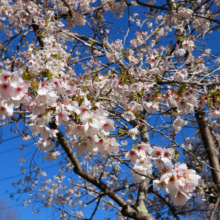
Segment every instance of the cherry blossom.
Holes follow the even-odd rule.
[[[9,105],[6,103],[2,101],[0,103],[0,119],[2,120],[7,118],[13,115],[13,105]]]
[[[136,139],[136,138],[139,134],[139,129],[138,131],[137,127],[134,128],[129,130],[128,133],[131,137],[132,139]]]
[[[133,120],[136,118],[134,114],[130,111],[128,111],[124,113],[123,112],[122,116],[124,119],[128,121]]]
[[[187,40],[182,43],[183,49],[187,50],[188,51],[192,51],[193,47],[195,46],[193,41],[189,40]]]
[[[130,152],[126,153],[125,157],[127,160],[131,160],[131,163],[135,164],[137,159],[138,159],[138,154],[136,150],[132,149]]]
[[[2,35],[0,46],[0,124],[2,128],[12,124],[11,129],[18,133],[25,142],[33,138],[35,152],[29,164],[21,169],[26,176],[16,184],[18,194],[28,192],[23,205],[25,206],[35,202],[53,210],[62,219],[79,218],[92,219],[101,206],[106,210],[110,210],[119,219],[142,219],[142,213],[148,213],[150,219],[181,218],[182,212],[185,218],[194,218],[194,211],[207,218],[215,214],[215,201],[210,199],[218,197],[220,173],[218,159],[220,104],[219,55],[213,47],[215,34],[219,27],[219,1],[169,1],[165,4],[159,1],[92,0],[10,1],[3,0],[0,4],[1,19],[0,28]],[[49,163],[58,163],[59,167],[55,176],[50,179],[50,172],[45,173],[40,165],[44,159]],[[95,210],[90,213],[90,204],[94,205]],[[24,164],[26,159],[22,157],[18,160]],[[147,210],[142,210],[142,204]]]

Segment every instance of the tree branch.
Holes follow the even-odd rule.
[[[95,208],[91,216],[90,220],[92,220],[95,214],[98,209],[99,204],[101,200],[101,197],[99,197]]]
[[[213,180],[216,185],[218,189],[219,192],[220,190],[220,173],[217,171],[220,171],[219,159],[218,158],[217,153],[210,129],[206,119],[206,116],[204,112],[205,111],[197,110],[195,113],[196,118],[199,126],[199,128],[203,142],[210,165],[210,166],[214,168],[215,169],[211,169]]]
[[[213,210],[211,215],[210,220],[213,220],[218,207],[220,202],[220,197],[218,197],[217,202],[216,200],[215,206]]]
[[[150,214],[144,215],[140,213],[139,213],[132,207],[122,198],[104,183],[93,176],[84,170],[81,165],[80,162],[76,156],[68,142],[61,132],[60,130],[55,123],[55,121],[53,121],[49,123],[50,128],[52,129],[56,129],[60,131],[57,134],[57,139],[62,147],[66,153],[68,157],[74,166],[74,172],[98,188],[107,195],[115,201],[122,209],[121,211],[122,215],[138,220],[155,220]]]
[[[149,181],[149,179],[147,179],[143,181],[139,184],[139,187],[137,201],[138,211],[141,212],[147,213],[148,212],[146,208],[146,204],[145,204],[148,191]],[[149,137],[147,127],[144,125],[143,124],[140,128],[141,140],[145,143],[149,144]]]

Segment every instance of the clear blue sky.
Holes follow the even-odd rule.
[[[37,215],[32,215],[32,207],[27,207],[23,210],[21,204],[23,199],[27,198],[26,194],[19,202],[17,202],[9,198],[10,195],[9,192],[15,192],[15,188],[11,184],[18,182],[24,175],[21,174],[21,167],[18,158],[34,151],[35,145],[26,146],[25,151],[19,151],[19,145],[33,143],[33,140],[25,143],[19,135],[9,131],[10,130],[10,126],[3,128],[3,140],[1,145],[0,143],[0,187],[0,197],[8,201],[8,205],[14,206],[22,215],[22,220],[27,220],[31,219],[33,220],[42,219],[46,219],[48,212],[43,212]],[[27,166],[27,164],[24,165]]]

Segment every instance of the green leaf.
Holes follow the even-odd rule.
[[[213,106],[213,100],[212,99],[208,99],[207,102],[207,106],[210,108],[214,107]]]
[[[39,74],[47,78],[48,79],[50,79],[52,77],[52,73],[47,69],[40,71]]]
[[[94,45],[94,42],[91,40],[87,42],[91,45]]]
[[[137,112],[134,112],[134,114],[137,119],[141,119],[141,114]]]
[[[123,48],[122,50],[123,56],[126,57],[127,57],[127,53]]]
[[[171,107],[170,110],[171,111],[177,112],[177,107]]]
[[[177,162],[179,162],[179,159],[176,157],[174,157],[174,161]]]
[[[134,143],[132,146],[132,149],[136,150],[137,148],[137,147]]]
[[[161,78],[157,77],[155,77],[155,82],[161,82],[163,80]]]
[[[23,73],[23,79],[26,80],[31,80],[33,78],[33,74],[29,73],[25,71]]]
[[[118,75],[122,78],[127,78],[129,75],[125,73],[121,73]]]
[[[121,134],[125,133],[123,129],[119,128],[119,133]]]
[[[51,56],[58,60],[62,59],[62,56],[58,54],[51,54]]]

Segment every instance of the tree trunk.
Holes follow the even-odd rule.
[[[216,185],[219,193],[220,189],[220,169],[219,160],[217,154],[216,148],[214,142],[209,126],[207,122],[206,116],[204,112],[205,111],[197,110],[195,114],[199,127],[200,132],[201,136],[204,146],[210,166],[214,169],[211,169],[212,177],[213,177],[213,181]]]
[[[148,191],[149,180],[143,180],[139,185],[139,187],[137,199],[137,205],[138,211],[144,214],[147,214],[148,212],[146,208],[146,204],[145,204]],[[147,130],[146,126],[143,125],[140,127],[141,139],[144,143],[148,144],[150,143],[149,140],[148,130]]]

